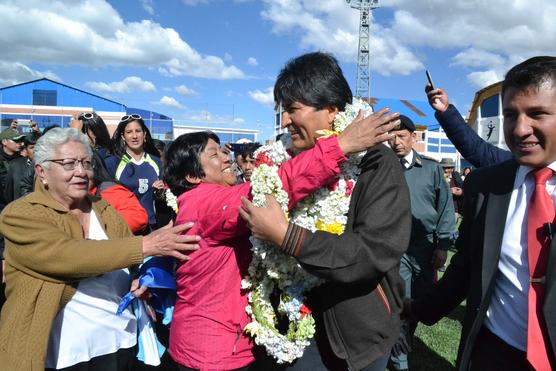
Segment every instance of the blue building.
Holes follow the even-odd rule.
[[[172,139],[173,120],[169,117],[156,112],[148,111],[136,108],[128,108],[126,105],[47,78],[39,79],[11,86],[0,88],[0,122],[2,129],[9,126],[14,119],[18,119],[19,127],[23,132],[28,131],[28,124],[30,120],[36,121],[41,129],[53,125],[67,127],[73,116],[81,113],[95,111],[103,118],[110,132],[114,131],[122,116],[133,113],[141,115],[149,128],[153,137],[160,139]]]

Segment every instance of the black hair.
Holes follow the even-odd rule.
[[[274,98],[276,105],[281,105],[285,108],[295,102],[299,102],[312,107],[318,110],[329,107],[336,108],[340,111],[344,110],[347,103],[352,103],[352,93],[348,84],[336,59],[330,54],[319,52],[315,52],[302,55],[289,61],[280,72],[274,87]]]
[[[85,116],[81,115],[77,118],[83,123],[82,129],[81,129],[84,134],[88,135],[88,129],[95,135],[95,148],[104,148],[110,153],[112,153],[112,142],[106,125],[102,118],[96,112],[92,112],[92,118],[88,119]]]
[[[502,97],[509,88],[514,88],[518,90],[524,90],[533,87],[537,88],[546,83],[556,86],[556,57],[550,56],[537,56],[528,59],[523,62],[518,64],[510,69],[506,74],[502,86]]]
[[[186,176],[201,178],[205,176],[200,160],[200,154],[205,148],[210,138],[220,145],[220,141],[217,135],[209,131],[198,132],[190,133],[181,135],[169,145],[166,151],[166,157],[167,161],[164,171],[164,180],[174,195],[178,196],[187,191],[192,189],[197,185],[186,181]]]
[[[92,181],[94,185],[98,187],[102,183],[106,181],[115,183],[120,184],[108,171],[105,167],[104,162],[95,150],[93,150],[92,162],[93,166],[93,176]]]
[[[142,129],[145,134],[145,142],[143,146],[143,150],[147,153],[153,156],[159,157],[159,154],[155,146],[154,147],[153,139],[149,130],[141,117],[136,119],[130,116],[127,120],[122,121],[121,120],[112,136],[113,153],[120,158],[124,156],[126,152],[126,145],[123,139],[123,135],[128,124],[134,121],[138,122]]]
[[[239,153],[242,157],[244,160],[251,157],[252,158],[254,157],[254,153],[260,146],[261,148],[261,144],[254,142],[256,143],[245,143],[242,149]]]
[[[161,152],[164,152],[166,145],[167,144],[163,141],[158,139],[153,139],[153,143],[156,149]]]

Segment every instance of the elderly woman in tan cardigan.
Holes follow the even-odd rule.
[[[88,195],[89,182],[92,178],[91,149],[86,136],[74,129],[57,129],[50,131],[38,140],[35,149],[37,183],[35,192],[8,205],[0,216],[0,232],[6,239],[5,259],[6,265],[6,300],[0,318],[0,370],[39,370],[50,369],[119,371],[130,369],[136,343],[136,319],[129,310],[116,317],[116,310],[120,299],[130,289],[131,277],[128,267],[138,264],[147,256],[171,256],[183,260],[188,259],[187,252],[198,248],[199,236],[186,236],[181,234],[192,225],[163,228],[145,237],[134,237],[119,214],[103,200],[92,198]]]

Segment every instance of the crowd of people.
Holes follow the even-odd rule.
[[[2,248],[2,309],[0,319],[0,370],[23,370],[359,370],[411,370],[412,337],[418,320],[430,326],[467,300],[457,364],[460,370],[552,370],[556,364],[555,287],[556,252],[553,246],[556,154],[556,57],[534,57],[513,67],[506,75],[501,91],[507,152],[482,140],[464,121],[444,90],[427,85],[424,91],[439,123],[464,158],[475,167],[456,172],[453,160],[434,161],[415,151],[416,127],[409,117],[385,109],[366,115],[361,112],[345,129],[333,131],[336,118],[353,100],[351,90],[334,56],[316,51],[292,59],[281,69],[274,87],[275,104],[282,107],[282,126],[288,130],[289,158],[274,173],[287,202],[283,208],[273,196],[267,196],[265,207],[256,207],[253,198],[260,143],[222,143],[212,131],[183,134],[169,144],[153,139],[141,115],[124,115],[112,135],[97,112],[82,112],[65,128],[43,128],[31,122],[31,132],[23,136],[16,121],[0,133],[0,229]],[[279,362],[246,332],[256,314],[248,310],[252,293],[241,282],[251,273],[253,239],[269,242],[275,253],[291,257],[309,276],[323,281],[307,293],[302,317],[310,313],[314,330],[300,358],[292,362]],[[344,222],[340,233],[323,227],[304,227],[285,216],[319,191],[336,192],[340,175],[360,152],[357,168],[348,182],[346,210],[330,210]],[[152,348],[145,347],[149,327],[156,334]],[[280,317],[282,309],[276,303],[273,317]],[[446,268],[449,248],[456,252]],[[147,360],[154,347],[157,361]],[[280,303],[280,291],[269,295]]]

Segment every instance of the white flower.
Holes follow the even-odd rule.
[[[170,189],[166,189],[165,194],[166,203],[177,215],[178,209],[177,197],[172,193]]]

